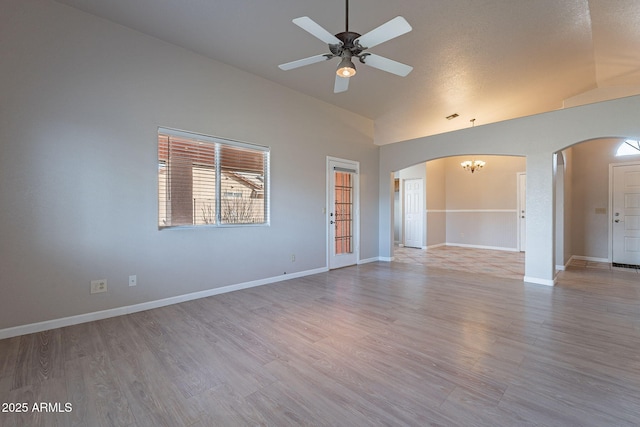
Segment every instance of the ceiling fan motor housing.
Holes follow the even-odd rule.
[[[336,56],[342,56],[342,53],[346,50],[350,51],[352,56],[358,56],[367,48],[362,46],[355,40],[361,36],[359,33],[347,31],[336,34],[335,37],[341,41],[341,45],[333,44],[329,44],[329,48],[332,53]]]

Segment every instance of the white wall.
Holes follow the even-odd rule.
[[[326,268],[326,155],[360,161],[361,233],[361,259],[378,257],[378,148],[373,143],[373,122],[233,68],[49,0],[3,0],[0,18],[0,141],[2,152],[0,159],[0,329],[130,305],[249,281]],[[271,227],[157,230],[157,129],[159,125],[271,146]],[[90,280],[107,278],[109,293],[89,295]],[[129,289],[127,277],[137,273],[138,285]]]
[[[640,109],[640,95],[626,98],[571,108],[427,137],[381,146],[380,157],[380,256],[389,258],[392,254],[391,235],[391,195],[389,173],[415,163],[417,159],[428,160],[455,155],[465,155],[481,152],[489,154],[525,156],[527,169],[527,240],[525,260],[525,281],[553,285],[555,276],[555,258],[554,254],[555,238],[554,221],[555,217],[553,167],[553,153],[579,142],[601,137],[631,137],[640,135],[640,123],[637,119],[637,113]]]

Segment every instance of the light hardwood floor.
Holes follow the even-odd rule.
[[[253,425],[298,426],[434,425],[445,426],[640,426],[640,276],[634,272],[574,269],[561,273],[559,285],[553,288],[483,275],[394,262],[372,263],[115,318],[0,341],[0,403],[29,403],[28,413],[0,413],[1,426],[236,426]],[[71,413],[41,413],[31,411],[34,402],[71,403]]]

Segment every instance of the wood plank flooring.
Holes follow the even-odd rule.
[[[372,263],[115,318],[13,338],[0,341],[0,402],[7,411],[9,404],[27,403],[27,413],[0,412],[0,426],[365,426],[640,426],[640,274],[622,271],[571,269],[561,273],[559,286],[552,288],[509,279],[393,262]],[[33,411],[33,404],[52,403],[54,412]],[[72,411],[63,412],[67,402]]]

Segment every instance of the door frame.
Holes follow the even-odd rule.
[[[522,202],[523,196],[526,204],[526,172],[516,172],[517,178],[517,245],[518,251],[525,252],[526,248],[526,219],[527,214],[526,209],[526,205],[524,211],[525,221],[522,220]],[[525,181],[525,194],[522,194],[521,187],[521,181],[524,177]],[[523,222],[525,223],[524,236],[524,240],[522,235],[523,233]]]
[[[608,212],[609,210],[608,219],[608,263],[613,263],[613,220],[614,222],[613,214],[614,216],[613,207],[613,194],[614,188],[613,177],[614,169],[615,167],[632,166],[640,166],[640,161],[633,161],[629,162],[609,163],[609,191]]]
[[[332,198],[331,195],[333,188],[331,187],[333,170],[333,163],[339,163],[346,166],[351,169],[355,170],[353,202],[354,207],[353,218],[353,238],[355,263],[350,265],[360,264],[360,207],[359,184],[359,169],[360,163],[357,161],[327,156],[326,163],[326,202],[324,211],[325,215],[326,233],[326,265],[328,270],[332,269],[331,262],[333,242],[331,240],[332,234],[329,213],[332,209],[331,202]],[[332,267],[335,268],[340,268],[344,266]]]
[[[407,202],[406,189],[407,182],[412,181],[419,181],[421,190],[419,195],[420,199],[420,246],[408,246],[422,249],[426,247],[425,232],[426,227],[425,220],[425,183],[423,178],[407,178],[402,180],[402,243],[404,247],[407,247],[406,240],[407,240],[406,225],[406,218],[407,214],[406,203]]]

